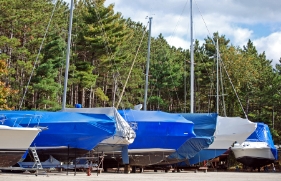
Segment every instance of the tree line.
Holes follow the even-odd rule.
[[[116,106],[119,99],[121,103],[118,108],[132,108],[137,104],[143,103],[144,95],[148,34],[147,25],[124,18],[121,13],[114,11],[114,4],[104,5],[105,0],[76,0],[75,5],[73,23],[70,62],[67,90],[67,107],[72,107],[78,102],[84,107],[93,107]],[[66,46],[68,31],[69,7],[63,0],[56,1],[52,0],[0,0],[0,90],[0,109],[6,109],[25,110],[29,109],[40,110],[61,110],[64,83],[66,52]],[[219,114],[223,116],[236,116],[247,117],[254,122],[263,122],[269,125],[276,144],[280,144],[279,134],[281,134],[281,117],[280,113],[281,103],[281,58],[274,68],[264,52],[259,54],[251,39],[243,47],[235,46],[224,36],[215,31],[211,37],[207,36],[203,43],[196,40],[194,46],[195,72],[195,97],[194,102],[195,112],[217,112],[217,94],[219,94]],[[190,112],[190,50],[176,47],[169,45],[164,36],[160,34],[156,37],[152,37],[151,42],[148,97],[147,106],[148,110],[160,110],[170,112]],[[123,96],[120,95],[128,77],[129,78]],[[216,50],[216,41],[219,45],[219,55]],[[129,73],[134,60],[134,65],[130,74]],[[50,21],[48,31],[45,30]],[[217,93],[217,84],[220,89]]]

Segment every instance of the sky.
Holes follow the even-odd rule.
[[[205,38],[212,35],[215,32],[219,32],[220,35],[225,35],[232,45],[241,47],[245,46],[250,38],[259,53],[265,52],[267,59],[272,60],[273,67],[278,62],[281,57],[281,0],[192,0],[193,4],[193,37],[203,43]],[[189,49],[190,45],[190,0],[106,0],[105,5],[114,4],[114,11],[121,13],[124,18],[130,18],[136,22],[140,22],[146,25],[148,21],[147,17],[152,17],[151,37],[157,37],[161,32],[170,45],[177,47],[181,47],[185,49]],[[65,1],[70,2],[70,0]]]

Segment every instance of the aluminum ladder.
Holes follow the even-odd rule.
[[[35,168],[35,165],[37,169],[43,169],[42,165],[39,158],[35,147],[30,147],[30,151],[31,151],[34,158],[34,164],[32,168]]]

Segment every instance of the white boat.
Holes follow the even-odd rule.
[[[16,127],[12,127],[4,125],[0,125],[0,167],[7,167],[12,166],[17,163],[28,149],[35,138],[41,130],[42,129],[36,128]]]
[[[274,160],[277,159],[277,150],[274,145],[269,129],[267,125],[263,123],[257,123],[258,125],[255,131],[248,137],[246,141],[241,144],[237,143],[232,146],[232,150],[234,154],[237,161],[249,167],[256,168],[260,169],[260,167],[267,165],[271,163],[274,163]]]

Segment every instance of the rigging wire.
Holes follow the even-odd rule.
[[[215,48],[218,53],[219,59],[221,63],[222,64],[224,69],[231,84],[233,90],[237,98],[243,112],[246,118],[247,120],[248,118],[248,117],[244,109],[240,99],[237,93],[237,91],[236,91],[231,79],[228,73],[221,57],[220,54],[219,50],[218,50],[216,46]],[[203,21],[208,32],[210,37],[212,37],[209,30],[207,25],[205,21],[198,5],[196,1],[196,0],[195,1],[196,5]],[[210,38],[214,45],[215,45],[215,43],[213,39],[211,38]],[[219,38],[218,36],[217,38]]]
[[[212,37],[207,25],[203,16],[197,3],[196,0],[195,1],[195,3],[197,7],[203,21],[207,30],[210,37]],[[213,42],[215,45],[214,41]]]
[[[173,37],[174,37],[176,31],[179,25],[179,23],[183,14],[185,9],[186,9],[187,4],[189,0],[187,0],[184,6],[183,7],[183,8],[181,12],[180,17],[179,17],[174,30],[173,31],[172,35],[170,36]],[[171,38],[172,40],[174,39],[172,38]]]
[[[35,70],[35,68],[37,64],[41,50],[43,46],[43,44],[47,35],[48,30],[52,20],[56,7],[58,3],[57,2],[59,1],[57,1],[54,3],[54,7],[50,18],[44,34],[44,36],[41,42],[38,54],[37,55],[36,59],[34,63],[34,65],[31,73],[27,84],[25,88],[24,94],[21,101],[19,107],[19,111],[21,108],[26,95],[28,87],[30,83],[32,77]]]
[[[143,30],[143,35],[140,42],[136,53],[130,69],[125,83],[122,90],[121,94],[119,98],[119,100],[116,106],[117,110],[118,108],[118,107],[122,99],[123,93],[124,95],[125,88],[130,77],[130,75],[131,73],[135,62],[139,51],[143,40],[144,38],[145,33],[149,22],[148,22],[146,26],[144,32]]]

